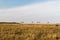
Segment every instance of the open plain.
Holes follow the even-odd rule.
[[[60,24],[0,24],[0,40],[60,40]]]

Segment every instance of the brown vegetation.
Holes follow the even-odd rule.
[[[60,25],[58,24],[0,24],[0,40],[60,40]]]

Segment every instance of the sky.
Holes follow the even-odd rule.
[[[60,1],[58,0],[0,0],[0,21],[3,22],[20,22],[24,21],[26,23],[31,23],[33,20],[35,24],[37,21],[38,21],[42,23],[47,23],[49,21],[51,23],[60,23]]]
[[[41,2],[46,1],[44,0],[0,0],[0,8],[10,8],[20,6],[29,5],[29,4]]]

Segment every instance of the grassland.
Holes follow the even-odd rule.
[[[0,40],[60,40],[60,24],[0,24]]]

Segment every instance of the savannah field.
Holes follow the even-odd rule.
[[[60,40],[60,24],[0,24],[0,40]]]

